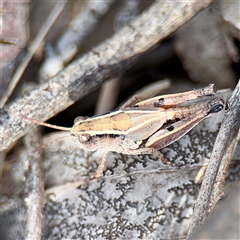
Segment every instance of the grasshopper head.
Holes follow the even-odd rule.
[[[77,137],[80,142],[83,143],[88,141],[91,136],[85,131],[87,130],[84,130],[81,126],[81,125],[84,121],[87,118],[85,117],[79,116],[81,117],[77,117],[74,121],[74,125],[71,129],[70,132],[72,136]]]

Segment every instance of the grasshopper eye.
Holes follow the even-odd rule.
[[[81,134],[78,136],[78,140],[83,143],[83,142],[87,142],[90,138],[91,137],[90,134]]]
[[[79,123],[80,122],[81,122],[86,119],[86,117],[80,116],[76,118],[75,117],[74,124],[74,125]]]

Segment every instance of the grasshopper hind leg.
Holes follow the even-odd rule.
[[[160,161],[164,164],[172,166],[176,166],[176,164],[166,159],[157,149],[153,148],[143,148],[139,149],[134,149],[128,150],[127,154],[137,155],[144,154],[152,154],[158,157]]]
[[[164,164],[172,166],[176,166],[176,164],[171,162],[165,158],[164,157],[157,149],[151,148],[147,148],[145,149],[141,149],[129,150],[127,154],[137,155],[140,154],[153,154],[159,158],[162,162]],[[102,176],[103,175],[103,171],[106,163],[107,157],[108,152],[103,152],[102,157],[101,163],[99,165],[96,171],[91,178],[98,178]]]
[[[135,95],[133,96],[128,100],[126,100],[128,101],[124,103],[120,108],[120,110],[130,107],[132,107],[137,103],[143,100],[142,99],[139,95]]]

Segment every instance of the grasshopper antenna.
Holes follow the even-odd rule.
[[[39,147],[32,151],[33,153],[36,152],[37,152],[49,146],[53,143],[57,141],[62,140],[69,138],[73,138],[73,136],[64,136],[66,137],[61,137],[53,140],[46,144]]]
[[[58,125],[54,125],[42,122],[38,120],[31,118],[21,115],[19,115],[21,118],[27,121],[32,122],[39,125],[55,129],[65,131],[70,131],[71,129],[72,128],[57,126]],[[38,148],[37,148],[32,152],[36,152],[41,150],[51,145],[53,142],[69,138],[71,138],[74,136],[65,136],[67,137],[62,137],[49,142],[48,144],[43,145]]]
[[[71,129],[72,128],[57,126],[58,125],[54,125],[42,122],[38,120],[31,118],[21,115],[19,115],[21,118],[30,122],[36,123],[36,124],[51,128],[64,131],[70,131]]]

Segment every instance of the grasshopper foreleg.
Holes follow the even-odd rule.
[[[102,157],[101,163],[99,165],[96,171],[91,178],[97,178],[102,176],[103,175],[103,171],[106,163],[107,157],[108,152],[103,152]]]

